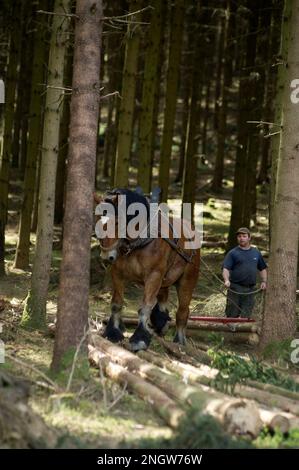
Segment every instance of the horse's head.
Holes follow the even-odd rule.
[[[96,234],[99,240],[100,248],[100,255],[103,260],[112,263],[117,259],[120,241],[117,237],[118,230],[117,229],[118,224],[117,217],[117,195],[110,195],[103,197],[94,194],[94,201],[96,205],[95,212],[95,228]]]
[[[125,252],[134,238],[127,230],[128,223],[135,217],[135,210],[128,215],[128,207],[133,203],[141,204],[145,209],[144,222],[139,225],[144,226],[149,215],[149,206],[145,197],[133,191],[126,189],[115,189],[110,191],[102,198],[95,196],[94,199],[97,204],[96,211],[96,234],[100,241],[101,254],[101,258],[109,262],[114,262],[120,253]]]

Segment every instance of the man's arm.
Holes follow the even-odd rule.
[[[264,269],[260,271],[261,283],[261,289],[264,290],[266,289],[267,285],[267,269]]]
[[[230,272],[227,268],[223,268],[222,274],[223,276],[225,286],[228,288],[230,287]]]

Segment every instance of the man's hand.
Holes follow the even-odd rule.
[[[266,290],[267,286],[267,284],[264,280],[262,283],[261,281],[261,287],[260,285],[261,289],[262,290]]]
[[[225,287],[228,288],[229,288],[231,284],[229,280],[226,280],[224,283]]]

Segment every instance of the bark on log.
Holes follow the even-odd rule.
[[[253,436],[257,435],[261,429],[262,424],[257,407],[254,403],[229,397],[211,390],[205,391],[199,386],[196,387],[183,384],[177,378],[171,374],[166,374],[150,363],[144,361],[132,353],[112,344],[106,340],[92,334],[91,341],[92,345],[109,356],[112,360],[120,365],[127,367],[129,371],[134,372],[134,376],[139,375],[142,379],[146,379],[158,385],[161,390],[178,402],[184,405],[190,405],[195,407],[202,413],[210,414],[220,421],[228,432],[233,433],[249,434]]]
[[[258,345],[259,341],[259,336],[257,333],[245,332],[219,332],[223,337],[225,342],[237,344],[242,343],[248,344],[254,346]],[[202,340],[208,340],[208,334],[213,331],[202,331],[191,329],[189,329],[186,334],[190,337]]]
[[[247,386],[237,384],[234,389],[234,393],[246,399],[255,400],[264,405],[268,406],[272,404],[280,409],[280,414],[287,417],[289,421],[289,428],[299,427],[299,418],[297,418],[299,408],[296,401],[298,400],[297,393],[269,384],[265,384],[254,381],[249,381]],[[180,375],[186,383],[199,383],[208,386],[212,386],[214,381],[219,371],[206,365],[200,365],[199,367],[195,367],[189,364],[183,364],[177,361],[172,361],[166,358],[158,357],[158,355],[147,351],[138,352],[142,358],[160,367],[176,373]],[[287,416],[288,410],[292,413]]]
[[[249,380],[248,379],[247,384],[248,386],[269,392],[275,395],[280,395],[289,398],[293,400],[298,400],[299,402],[299,393],[294,391],[288,390],[284,388],[271,384],[258,382],[259,381]]]
[[[238,386],[238,384],[235,388],[235,394],[240,397],[255,400],[267,406],[275,407],[287,412],[289,412],[299,417],[299,405],[298,401],[293,400],[289,398],[271,393],[267,391],[260,390],[246,386]]]
[[[256,333],[260,330],[256,323],[230,324],[220,323],[216,323],[210,322],[206,323],[203,321],[195,321],[189,320],[187,326],[186,332],[192,334],[190,330],[217,331],[232,333],[239,332]],[[126,326],[137,326],[138,322],[138,318],[128,317],[123,317],[122,319]],[[169,321],[169,328],[175,328],[175,321]]]
[[[144,380],[127,371],[124,367],[104,360],[103,354],[99,354],[99,350],[91,345],[89,345],[89,360],[91,364],[99,367],[102,366],[104,371],[111,379],[120,383],[125,384],[140,397],[148,402],[168,425],[173,428],[177,427],[184,414],[183,410],[176,405],[174,401],[169,398],[166,394],[153,385],[150,384]]]
[[[163,338],[156,336],[155,340],[156,339],[163,348],[175,357],[184,361],[191,363],[195,365],[197,361],[205,364],[210,364],[212,360],[206,352],[201,349],[196,348],[187,343],[183,348],[177,344],[168,341]]]

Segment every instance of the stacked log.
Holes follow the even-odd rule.
[[[91,364],[103,369],[106,375],[113,380],[123,385],[125,384],[141,398],[151,404],[155,410],[165,421],[170,427],[175,428],[177,427],[184,414],[183,410],[178,407],[173,400],[169,398],[166,394],[153,385],[129,372],[123,367],[110,361],[103,353],[93,346],[89,344],[89,360]]]
[[[200,413],[210,414],[220,421],[228,432],[239,434],[257,436],[263,425],[257,408],[254,402],[224,395],[211,389],[206,390],[198,384],[196,387],[184,384],[171,373],[167,374],[152,364],[141,359],[132,353],[112,344],[106,340],[95,335],[92,335],[90,343],[91,359],[93,363],[95,358],[98,353],[110,357],[110,362],[118,364],[117,372],[112,374],[110,369],[103,365],[110,377],[118,381],[120,376],[122,382],[126,380],[125,367],[128,374],[132,374],[127,382],[130,387],[134,384],[136,377],[140,378],[149,385],[142,384],[145,388],[139,388],[139,395],[148,397],[147,390],[148,385],[159,387],[160,391],[183,407],[188,405],[198,409]],[[155,403],[153,397],[151,402]]]
[[[279,429],[283,433],[295,428],[299,429],[299,394],[271,384],[265,384],[252,380],[248,380],[246,386],[237,384],[234,389],[234,394],[243,398],[259,402],[263,406],[259,406],[260,416],[264,424],[271,430]],[[211,387],[219,371],[206,365],[200,365],[196,367],[190,364],[184,364],[176,360],[171,360],[161,356],[151,351],[142,351],[138,353],[143,359],[153,363],[159,367],[177,374],[183,378],[184,382],[193,384],[198,383]],[[270,405],[272,410],[267,409]]]

